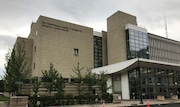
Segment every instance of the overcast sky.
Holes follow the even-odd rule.
[[[31,22],[35,22],[40,15],[42,15],[62,20],[82,25],[94,28],[94,30],[98,31],[105,30],[106,32],[106,21],[107,17],[108,17],[114,13],[119,10],[133,15],[137,17],[138,25],[144,27],[151,33],[166,37],[165,32],[165,20],[164,16],[166,17],[168,33],[170,39],[174,39],[175,40],[180,41],[180,34],[179,30],[180,22],[180,0],[0,0],[0,75],[3,75],[5,61],[5,55],[10,47],[11,49],[15,41],[18,36],[24,37],[28,37],[29,31],[30,33],[30,28]]]

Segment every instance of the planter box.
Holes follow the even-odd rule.
[[[119,94],[113,94],[113,103],[121,103],[121,95]]]
[[[162,95],[158,95],[157,98],[157,100],[161,101],[165,100],[165,97]]]
[[[28,103],[28,96],[13,96],[11,97],[10,98],[10,107],[26,107],[26,106]]]
[[[178,100],[178,95],[172,95],[171,98],[173,100]]]

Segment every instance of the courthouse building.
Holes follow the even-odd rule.
[[[31,68],[31,76],[42,76],[42,70],[46,70],[49,69],[49,64],[53,63],[55,68],[58,72],[62,74],[63,78],[69,82],[71,82],[71,75],[75,75],[72,70],[73,66],[76,66],[78,62],[83,66],[93,68],[91,71],[99,75],[101,71],[106,71],[109,77],[107,82],[109,86],[113,87],[107,91],[110,93],[122,95],[121,96],[122,99],[130,99],[143,97],[152,99],[157,97],[157,95],[164,95],[167,99],[173,94],[177,94],[180,90],[180,46],[180,42],[178,41],[162,37],[154,34],[148,33],[147,29],[138,26],[135,16],[119,11],[107,18],[107,31],[97,32],[92,30],[93,28],[88,27],[50,18],[44,16],[40,16],[37,21],[32,23],[30,33],[28,38],[22,38],[18,37],[17,41],[21,40],[25,41],[26,48],[25,49],[28,53],[28,58],[30,62]]]

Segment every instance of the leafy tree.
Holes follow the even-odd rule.
[[[100,76],[101,78],[98,83],[100,89],[102,93],[102,95],[107,93],[107,91],[110,87],[111,89],[111,87],[112,86],[108,87],[106,81],[107,83],[108,77],[108,76],[105,71],[101,71]]]
[[[44,86],[47,90],[48,91],[50,96],[51,96],[51,92],[55,90],[59,91],[57,92],[62,92],[64,87],[65,87],[63,78],[62,77],[58,72],[55,68],[54,70],[54,67],[52,63],[50,63],[50,69],[48,70],[42,71],[42,75],[43,73],[42,78],[42,79]]]
[[[93,90],[93,85],[94,87],[97,83],[96,74],[92,73],[90,68],[87,68],[87,71],[85,75],[84,80],[85,83],[88,87],[89,95]]]
[[[82,89],[84,78],[83,74],[82,73],[82,69],[83,71],[84,67],[80,67],[80,65],[78,61],[77,66],[74,66],[72,69],[76,76],[71,76],[74,81],[76,86],[77,86],[78,93],[80,96],[80,93]]]
[[[38,77],[34,77],[31,79],[31,83],[33,87],[32,86],[33,90],[33,92],[34,92],[36,96],[39,91],[39,87],[40,89],[41,82]]]
[[[19,91],[18,88],[17,84],[14,83],[17,82],[21,82],[25,79],[28,78],[29,74],[28,76],[30,69],[29,71],[29,66],[27,64],[28,58],[27,60],[26,54],[24,48],[25,44],[24,41],[20,40],[22,41],[17,42],[14,46],[14,48],[9,50],[5,57],[7,63],[5,65],[5,71],[6,69],[4,80],[5,78],[5,84],[6,88],[5,86],[6,91],[7,91],[13,95],[15,91],[16,92]]]
[[[65,82],[61,75],[62,74],[60,74],[56,81],[55,86],[58,93],[59,94],[63,94],[64,92],[64,90],[63,90],[65,87]]]
[[[4,92],[4,80],[2,78],[0,81],[0,92]]]
[[[16,64],[15,54],[15,50],[13,48],[12,52],[10,49],[6,55],[6,59],[7,63],[5,66],[6,71],[5,74],[5,78],[4,76],[5,80],[5,87],[6,91],[7,91],[13,95],[14,92],[17,91],[18,88],[16,84],[15,86],[15,82],[17,78],[16,76],[15,78],[15,74],[13,70]]]

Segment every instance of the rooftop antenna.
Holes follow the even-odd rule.
[[[165,33],[167,38],[168,38],[168,34],[167,27],[166,15],[164,14],[165,27]]]

